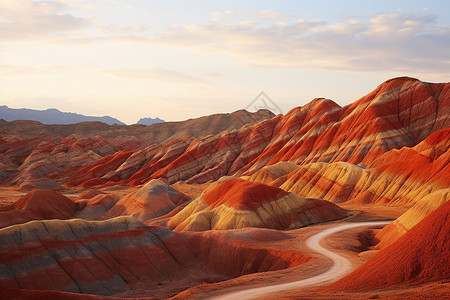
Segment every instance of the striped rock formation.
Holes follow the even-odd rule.
[[[165,298],[187,288],[201,283],[218,281],[255,272],[277,270],[300,265],[308,261],[310,257],[294,252],[258,247],[262,241],[268,242],[290,238],[284,233],[261,231],[261,229],[247,230],[235,236],[229,232],[184,234],[175,233],[164,227],[147,226],[131,217],[120,217],[104,221],[86,221],[82,219],[34,221],[25,224],[10,226],[0,230],[0,289],[8,288],[19,289],[54,290],[85,294],[125,296],[136,291],[144,290],[147,297],[160,295]],[[162,284],[166,290],[161,292]]]
[[[449,262],[450,244],[450,201],[447,201],[420,222],[399,239],[372,257],[363,265],[347,276],[333,284],[328,288],[336,290],[350,290],[359,291],[364,290],[379,289],[397,285],[415,284],[440,280],[448,280],[450,277],[450,266]]]
[[[373,161],[388,153],[396,155],[394,150],[405,147],[413,148],[433,133],[450,127],[450,84],[432,84],[409,78],[395,78],[382,84],[372,92],[350,105],[342,107],[330,100],[316,99],[302,107],[295,108],[286,114],[263,120],[259,123],[210,135],[202,136],[197,130],[195,137],[189,136],[179,137],[164,145],[149,145],[151,140],[145,142],[134,138],[109,140],[101,138],[73,138],[49,137],[24,140],[8,136],[0,141],[0,154],[5,157],[0,164],[0,178],[16,185],[39,179],[53,180],[63,185],[84,187],[117,185],[141,185],[152,179],[162,179],[171,184],[176,182],[199,183],[213,182],[223,176],[249,176],[266,166],[274,165],[279,162],[290,162],[299,165],[307,165],[313,163],[324,163],[347,162],[361,167],[370,166],[395,172],[389,165],[374,165]],[[371,195],[366,193],[361,202]],[[11,181],[11,173],[17,172]],[[392,201],[389,195],[384,201]],[[44,173],[47,178],[39,178]]]
[[[230,179],[224,181],[187,205],[187,206],[169,220],[168,227],[176,231],[201,231],[215,229],[235,229],[247,227],[261,227],[277,229],[288,229],[342,218],[346,216],[346,211],[327,201],[315,199],[305,199],[293,193],[289,193],[277,188],[259,183],[255,183],[241,179]]]
[[[123,164],[133,153],[132,151],[128,150],[123,150],[113,155],[108,155],[100,159],[93,163],[86,166],[82,167],[75,172],[70,177],[66,182],[68,186],[75,186],[79,185],[83,187],[89,187],[87,186],[97,185],[108,182],[108,180],[102,177],[108,173],[115,170]]]
[[[266,184],[270,184],[277,179],[285,175],[289,174],[295,170],[296,170],[300,167],[294,163],[288,162],[280,162],[273,165],[266,166],[262,168],[258,171],[247,177],[248,181],[258,182]]]
[[[100,193],[88,198],[83,198],[79,197],[76,203],[79,209],[79,210],[74,216],[75,218],[90,219],[98,219],[113,207],[120,199],[119,195]],[[86,191],[91,191],[90,189]]]
[[[7,179],[13,184],[25,190],[36,188],[61,189],[63,184],[68,180],[70,175],[82,167],[96,162],[105,156],[117,153],[124,149],[134,150],[142,145],[142,141],[118,139],[108,141],[100,138],[85,138],[81,139],[44,136],[31,139],[21,139],[10,137],[1,140],[0,145],[0,155],[1,159],[0,168],[0,178]]]
[[[376,234],[376,238],[381,241],[376,246],[377,249],[382,249],[396,241],[417,224],[428,216],[428,215],[450,199],[450,189],[443,189],[433,192],[421,199],[412,207],[406,212],[387,226],[382,229]]]
[[[422,141],[431,133],[450,126],[450,84],[431,84],[408,78],[397,78],[384,83],[371,93],[352,104],[342,108],[330,100],[316,99],[304,106],[292,110],[284,116],[279,116],[250,127],[243,127],[240,131],[228,132],[194,141],[178,158],[140,181],[143,182],[152,178],[165,178],[171,183],[181,180],[188,180],[192,183],[201,183],[215,180],[225,175],[249,175],[263,167],[282,161],[290,161],[300,165],[315,162],[331,162],[344,161],[356,164],[369,164],[375,159],[390,150],[413,146]]]
[[[55,219],[67,219],[72,217],[75,213],[77,209],[77,205],[70,199],[57,192],[48,190],[34,190],[23,196],[11,205],[0,207],[0,228],[6,227],[11,225],[25,223],[32,220]]]
[[[347,162],[336,162],[330,163],[318,162],[292,167],[293,171],[284,175],[286,169],[281,165],[277,164],[262,168],[251,176],[248,180],[267,182],[271,185],[279,187],[286,191],[293,192],[303,197],[324,199],[336,203],[348,201],[362,203],[374,203],[407,206],[412,206],[422,198],[422,206],[429,202],[432,207],[437,206],[430,202],[434,202],[440,204],[447,200],[450,192],[450,141],[450,129],[444,129],[435,132],[413,148],[406,147],[383,154],[366,167],[352,164]],[[275,173],[284,176],[275,179]],[[418,223],[414,222],[409,228]],[[268,178],[267,173],[271,174]]]
[[[109,218],[119,216],[131,216],[143,222],[165,215],[169,213],[180,205],[190,200],[190,198],[169,186],[160,180],[151,180],[138,190],[126,196],[112,206],[103,216],[103,218]]]

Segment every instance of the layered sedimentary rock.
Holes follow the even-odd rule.
[[[170,183],[185,180],[189,183],[202,183],[216,180],[225,175],[250,175],[265,166],[275,164],[281,161],[288,161],[301,165],[316,162],[334,162],[343,161],[362,166],[369,165],[377,158],[393,149],[415,146],[432,133],[450,126],[450,101],[449,84],[430,84],[407,78],[397,78],[380,85],[376,90],[352,104],[342,108],[330,100],[316,99],[303,107],[295,108],[285,115],[261,122],[257,125],[244,127],[239,130],[192,140],[178,155],[175,160],[165,162],[153,157],[149,165],[157,165],[159,169],[147,168],[150,172],[141,173],[132,177],[131,184],[139,184],[154,178],[165,178]]]
[[[248,180],[262,183],[266,184],[270,184],[281,177],[290,173],[299,168],[299,166],[293,163],[289,162],[280,162],[273,165],[266,166],[254,173],[250,176],[248,176]]]
[[[86,166],[82,167],[75,172],[70,177],[67,181],[67,185],[71,186],[75,186],[80,185],[84,187],[88,186],[97,185],[108,182],[108,179],[102,177],[106,175],[106,174],[119,168],[134,152],[127,149],[113,155],[108,155],[93,163]]]
[[[311,259],[299,253],[257,247],[258,243],[289,238],[286,234],[274,232],[259,232],[261,229],[247,230],[241,234],[234,235],[228,232],[191,234],[175,233],[164,227],[147,226],[131,217],[120,217],[104,221],[86,221],[81,219],[36,221],[0,229],[0,288],[52,290],[101,295],[121,295],[144,288],[148,297],[157,294],[161,285],[173,286],[169,294],[206,281],[210,282],[261,271],[277,270],[300,265]]]
[[[74,172],[87,165],[96,163],[106,156],[115,154],[120,157],[122,150],[127,149],[132,151],[140,147],[144,142],[131,139],[122,139],[106,140],[99,138],[85,138],[79,139],[44,136],[37,138],[30,139],[6,138],[1,140],[0,147],[0,156],[3,157],[3,173],[3,180],[10,180],[10,183],[18,186],[24,190],[36,188],[43,188],[60,190],[67,181],[71,182],[69,178]],[[97,170],[102,168],[99,166],[90,173],[85,170],[83,174],[77,176],[83,178],[82,182],[87,181],[93,177],[98,181],[98,177],[93,176],[89,177],[91,173],[98,172],[94,175],[102,175]],[[114,158],[110,156],[109,159]]]
[[[268,182],[270,184],[304,197],[324,199],[336,203],[349,201],[360,203],[371,203],[408,206],[412,206],[421,200],[424,207],[428,201],[432,207],[436,206],[430,202],[442,203],[447,199],[450,192],[450,150],[450,129],[444,129],[435,132],[423,141],[414,147],[405,147],[399,150],[390,151],[380,156],[367,166],[361,165],[356,165],[346,162],[334,162],[330,163],[318,162],[298,166],[291,172],[276,179],[272,172],[271,177],[266,177],[267,168],[278,169],[278,164],[263,168],[252,175],[249,180]],[[428,200],[422,201],[423,197]]]
[[[368,261],[349,275],[330,286],[331,289],[340,290],[365,290],[381,288],[397,285],[414,284],[439,280],[448,280],[450,276],[449,254],[450,252],[450,238],[448,233],[450,232],[450,202],[447,201],[420,222],[399,239],[375,255]]]
[[[38,190],[36,189],[23,196],[11,205],[0,207],[0,228],[6,227],[11,225],[23,223],[33,220],[52,219],[67,219],[73,216],[77,209],[77,205],[70,199],[55,191],[45,190]]]
[[[315,163],[347,162],[362,168],[367,166],[393,177],[404,176],[399,163],[393,167],[389,163],[395,157],[406,161],[411,154],[406,149],[399,153],[393,150],[409,147],[410,151],[420,153],[414,167],[426,165],[426,161],[420,158],[424,151],[414,148],[429,136],[450,126],[450,84],[432,84],[409,78],[396,78],[382,84],[372,92],[350,105],[342,107],[328,99],[316,99],[304,106],[295,108],[283,116],[276,116],[271,119],[250,119],[240,125],[249,124],[238,129],[225,126],[223,132],[215,131],[213,135],[207,135],[213,131],[196,129],[195,134],[189,135],[188,130],[179,136],[173,135],[169,143],[155,145],[151,139],[143,141],[130,138],[107,140],[100,138],[73,138],[49,137],[24,140],[8,136],[0,142],[0,153],[4,158],[0,167],[0,179],[19,185],[39,179],[39,175],[46,174],[44,179],[52,180],[64,186],[88,187],[120,184],[137,185],[143,184],[152,179],[163,179],[169,183],[182,182],[194,184],[212,182],[223,176],[251,176],[266,166],[289,162],[302,166]],[[396,187],[380,196],[377,191],[358,194],[360,202],[393,202],[404,206],[408,201],[395,196]],[[263,182],[280,175],[265,169],[267,178]],[[433,181],[439,177],[433,175],[438,166],[434,166],[430,172]],[[422,180],[416,171],[411,171],[412,177]],[[379,181],[376,186],[382,185],[386,178],[376,179],[370,179]],[[81,132],[86,133],[90,130],[80,125]],[[315,165],[310,172],[318,171],[319,165]],[[334,169],[343,167],[335,164]],[[211,121],[218,129],[216,121]],[[445,130],[441,135],[449,134]]]
[[[105,221],[85,221],[78,219],[67,221],[35,221],[21,225],[11,226],[0,231],[2,242],[0,256],[2,260],[0,286],[30,289],[46,289],[105,295],[115,294],[127,290],[129,284],[136,283],[146,277],[153,281],[181,278],[175,271],[179,268],[178,260],[185,261],[193,260],[188,251],[178,253],[180,257],[175,257],[168,252],[165,243],[171,244],[170,238],[176,238],[174,242],[184,249],[183,240],[179,240],[168,230],[164,228],[149,228],[130,217],[122,217]],[[21,232],[19,241],[13,238]]]
[[[215,229],[234,229],[248,227],[261,227],[279,229],[294,228],[341,218],[346,216],[346,211],[327,201],[316,199],[305,199],[293,193],[289,193],[277,188],[259,183],[255,183],[241,179],[230,179],[224,181],[187,205],[184,209],[170,219],[168,227],[177,231],[201,231]]]
[[[377,233],[376,238],[381,241],[376,246],[377,249],[381,249],[391,244],[397,240],[436,209],[450,199],[450,189],[440,189],[440,190],[433,192],[417,201],[417,203],[401,216]]]
[[[169,213],[177,207],[190,200],[190,198],[169,186],[160,180],[151,180],[138,190],[126,196],[116,203],[112,207],[103,217],[114,217],[123,215],[132,216],[142,222],[162,216]]]
[[[76,213],[74,217],[78,218],[89,219],[98,219],[108,211],[120,200],[119,196],[112,194],[99,193],[99,194],[93,196],[88,198],[79,198],[76,202],[77,206],[81,210]]]
[[[178,180],[172,174],[184,173],[182,179],[195,179],[198,183],[216,179],[222,175],[250,174],[266,165],[270,165],[280,161],[289,161],[299,164],[306,164],[312,162],[326,162],[345,161],[355,164],[370,164],[373,160],[389,150],[417,144],[433,132],[450,126],[449,116],[450,104],[449,84],[429,84],[407,78],[398,78],[380,85],[376,90],[352,104],[342,108],[330,100],[316,99],[304,106],[292,110],[284,116],[262,122],[250,128],[242,128],[239,132],[224,134],[197,142],[190,147],[174,162],[158,172],[157,176],[163,176],[171,182]]]

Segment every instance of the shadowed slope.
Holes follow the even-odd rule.
[[[297,266],[307,262],[310,258],[298,253],[261,247],[260,242],[279,241],[290,237],[283,233],[255,229],[236,234],[230,232],[206,233],[175,233],[164,227],[147,226],[131,217],[119,217],[104,221],[86,221],[78,219],[70,220],[33,221],[25,224],[11,226],[0,230],[0,289],[5,287],[21,289],[54,290],[101,295],[129,295],[135,292],[144,291],[147,296],[160,296],[165,298],[189,287],[205,282],[215,282],[251,273],[282,269]]]

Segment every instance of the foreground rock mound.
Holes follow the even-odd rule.
[[[24,223],[32,220],[53,219],[67,219],[73,216],[77,209],[77,205],[70,199],[55,191],[45,190],[33,190],[19,199],[14,203],[8,206],[0,207],[0,228],[16,224]]]
[[[53,290],[100,295],[129,295],[145,291],[146,296],[167,297],[187,288],[206,282],[220,281],[255,272],[271,271],[300,265],[311,259],[299,253],[279,250],[258,246],[263,241],[275,241],[291,238],[284,233],[272,232],[259,232],[264,229],[247,230],[241,234],[234,235],[230,232],[208,233],[175,233],[164,227],[148,226],[131,217],[119,217],[104,221],[86,221],[81,219],[36,221],[0,229],[0,275],[0,289],[5,288],[44,290]]]
[[[449,255],[450,251],[450,201],[447,201],[398,240],[375,255],[367,262],[349,275],[330,286],[331,289],[340,290],[352,290],[356,291],[382,288],[395,285],[414,284],[434,281],[439,280],[448,280],[450,277]]]
[[[169,221],[168,227],[177,231],[201,231],[215,229],[234,229],[248,227],[261,227],[277,229],[288,229],[338,219],[346,216],[346,211],[327,201],[315,199],[305,199],[293,193],[286,192],[279,188],[241,179],[230,179],[222,182],[189,204]]]

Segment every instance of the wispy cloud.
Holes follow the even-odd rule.
[[[0,40],[18,40],[34,38],[42,38],[52,34],[70,31],[80,29],[89,25],[89,21],[83,18],[77,17],[67,12],[69,8],[61,2],[51,1],[34,1],[25,0],[21,1],[0,1]]]
[[[170,25],[166,29],[156,33],[149,30],[149,23],[142,26],[131,25],[119,21],[115,24],[95,17],[83,18],[73,15],[71,8],[61,2],[24,0],[0,2],[0,40],[6,41],[11,40],[44,39],[63,44],[78,43],[102,43],[112,41],[129,45],[144,43],[155,47],[162,46],[210,54],[222,54],[235,59],[236,63],[247,66],[265,68],[282,68],[306,70],[336,70],[354,72],[401,72],[450,74],[450,26],[439,24],[436,16],[424,11],[412,14],[399,11],[369,16],[355,16],[345,19],[340,23],[329,23],[323,20],[311,20],[297,19],[293,16],[279,13],[273,10],[263,10],[258,12],[228,11],[211,13],[209,21],[202,24],[188,24]],[[162,69],[109,70],[109,74],[116,76],[129,72],[128,76],[167,79],[204,81],[202,76],[197,77]]]
[[[191,82],[200,83],[209,83],[206,78],[210,78],[214,77],[207,74],[203,76],[198,76],[192,75],[185,73],[167,69],[161,68],[146,68],[142,69],[117,69],[101,70],[101,72],[110,75],[121,78],[125,78],[134,79],[138,78],[172,82],[193,83]]]
[[[61,72],[67,69],[66,67],[57,65],[50,65],[34,66],[12,65],[0,64],[0,75],[16,76],[17,75],[30,75],[46,73],[50,73]]]
[[[417,71],[436,71],[448,73],[450,69],[450,26],[437,24],[435,15],[416,15],[398,13],[375,15],[368,19],[351,19],[334,25],[320,20],[298,20],[287,22],[277,22],[266,25],[256,24],[249,26],[237,21],[233,23],[225,22],[215,22],[198,25],[174,25],[164,32],[148,38],[151,43],[185,48],[208,53],[222,53],[238,59],[241,63],[261,67],[309,69],[330,69],[350,71],[364,71],[368,72],[389,70],[406,71],[413,69]]]

